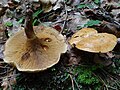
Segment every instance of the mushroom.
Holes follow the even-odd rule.
[[[110,62],[110,58],[109,60],[105,58],[104,59],[104,60],[100,58],[101,56],[100,57],[101,52],[103,54],[108,53],[108,52],[113,50],[117,43],[117,37],[112,34],[104,33],[98,33],[95,29],[91,28],[84,28],[82,29],[73,35],[71,39],[70,38],[69,42],[72,46],[73,44],[75,48],[76,46],[75,51],[77,47],[77,50],[79,50],[80,55],[83,61],[86,62],[90,62],[88,61],[98,63],[98,61],[100,65],[101,64],[105,66],[108,66],[108,63],[111,64]],[[107,64],[105,64],[106,62],[107,60]]]
[[[117,43],[117,37],[112,34],[104,33],[98,33],[95,29],[91,28],[84,28],[82,29],[73,35],[69,42],[71,45],[75,45],[75,47],[81,50],[90,52],[97,53],[101,52],[102,53],[106,53],[113,50],[115,46]]]
[[[5,45],[4,57],[4,61],[7,63],[10,63],[16,66],[19,71],[33,72],[37,71],[41,71],[51,67],[57,63],[59,63],[58,62],[60,58],[61,53],[65,53],[67,49],[67,44],[65,42],[63,35],[61,34],[56,30],[50,27],[38,26],[36,26],[32,27],[32,11],[28,9],[26,21],[26,25],[25,29],[23,29],[18,32],[14,35],[8,39]]]

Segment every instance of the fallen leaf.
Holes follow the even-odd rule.
[[[4,54],[3,56],[4,47],[4,44],[0,44],[0,59],[3,59]]]
[[[42,9],[43,9],[45,13],[48,12],[50,12],[52,9],[52,5],[55,4],[56,6],[57,2],[56,4],[57,0],[39,0],[42,5]],[[58,0],[58,1],[59,1],[60,0]]]
[[[61,25],[56,25],[52,27],[54,28],[58,31],[60,32],[62,30],[60,26]]]
[[[2,84],[1,85],[3,89],[4,90],[12,90],[12,85],[15,85],[16,83],[16,71],[14,70],[9,73],[7,73],[7,76],[1,78],[4,78],[2,80]]]
[[[57,10],[57,9],[61,8],[62,4],[64,0],[58,0],[53,8],[53,10]]]
[[[4,79],[3,80],[3,81],[1,85],[3,89],[4,90],[8,90],[9,84],[8,83],[8,79],[6,78]]]

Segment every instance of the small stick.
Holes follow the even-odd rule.
[[[74,83],[73,78],[71,74],[69,74],[72,84],[72,90],[75,90],[74,85]]]
[[[65,21],[64,21],[62,29],[60,33],[63,33],[67,20],[68,16],[67,8],[64,0],[65,8],[65,13],[66,17],[65,15]]]

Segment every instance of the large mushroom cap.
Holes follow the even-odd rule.
[[[42,27],[44,28],[38,27],[34,27],[34,30],[37,37],[37,39],[30,40],[28,39],[27,38],[24,32],[24,30],[22,30],[15,34],[15,35],[8,39],[5,45],[4,57],[4,61],[8,63],[11,63],[15,65],[19,71],[39,71],[44,70],[54,65],[58,62],[60,58],[60,54],[65,52],[67,49],[67,45],[65,44],[64,37],[60,34],[54,29],[49,27]]]
[[[84,28],[84,29],[81,30],[74,34],[70,41],[69,41],[71,45],[74,44],[76,48],[80,49],[81,50],[90,52],[99,53],[99,52],[104,53],[111,51],[112,51],[117,43],[117,37],[111,34],[105,33],[97,33],[97,31],[95,31],[89,28],[89,29]]]

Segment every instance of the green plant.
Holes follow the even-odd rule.
[[[79,4],[77,8],[81,8],[79,9],[84,8],[88,6],[87,4],[80,4],[80,6]]]
[[[24,21],[25,17],[23,17],[19,19],[18,23],[22,23]]]
[[[78,67],[76,68],[76,72],[78,72],[77,80],[79,83],[88,84],[94,84],[99,82],[99,80],[93,75],[93,71],[97,69],[98,68],[94,66],[93,68],[93,66],[91,67],[87,68],[89,67]]]
[[[9,21],[4,24],[4,25],[9,27],[13,26],[13,23]]]
[[[95,5],[96,4],[99,4],[100,2],[100,0],[94,0]]]
[[[38,18],[39,14],[43,12],[43,10],[39,9],[37,11],[33,13],[33,24],[32,22],[33,26],[34,26],[38,24],[39,23],[41,22],[38,20]],[[23,23],[23,22],[25,19],[24,15],[23,17],[18,20],[18,23]]]
[[[74,73],[77,73],[76,77],[75,77],[78,84],[87,85],[88,86],[92,86],[90,87],[94,90],[99,90],[99,89],[101,85],[101,83],[99,79],[95,74],[94,72],[99,68],[101,67],[97,66],[86,66],[88,67],[84,66],[79,66],[75,68]],[[95,88],[92,87],[93,85],[94,87]]]
[[[13,86],[13,90],[25,90],[27,89],[23,86],[19,86],[15,85],[17,86]]]
[[[33,19],[37,17],[38,17],[38,15],[42,12],[44,11],[40,9],[38,9],[35,13],[34,11],[33,18]]]
[[[89,3],[90,4],[80,4],[76,7],[80,9],[87,8],[91,8],[91,9],[95,7],[93,5]]]
[[[38,15],[43,12],[43,10],[42,9],[38,9],[37,11],[33,13],[33,26],[35,26],[38,22],[39,24]]]
[[[98,20],[90,20],[83,26],[86,27],[87,27],[100,24],[102,22]]]
[[[110,70],[112,70],[110,71],[116,74],[120,74],[120,59],[113,59],[114,64]]]
[[[78,30],[79,30],[85,27],[89,27],[100,24],[102,22],[98,20],[89,20],[87,23],[82,26],[78,26],[77,29]]]

